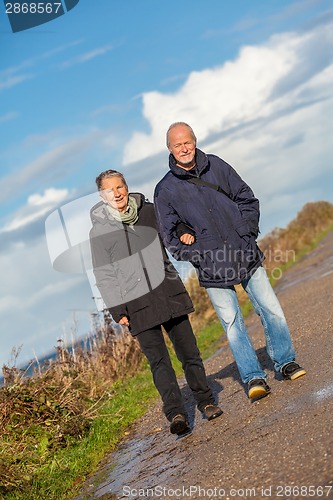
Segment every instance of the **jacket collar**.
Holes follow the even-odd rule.
[[[111,221],[110,217],[103,201],[100,201],[91,208],[90,215],[92,223],[98,222],[102,224],[105,224]],[[145,203],[145,198],[143,194],[139,193],[128,193],[136,200],[138,207],[138,213]],[[116,222],[113,219],[112,222]]]
[[[208,166],[209,162],[207,155],[202,151],[196,147],[195,160],[196,158],[196,165],[195,169],[187,171],[178,166],[176,163],[175,157],[171,154],[169,156],[169,167],[173,174],[181,178],[187,178],[195,176],[200,176]]]

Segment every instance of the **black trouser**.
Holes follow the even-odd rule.
[[[149,362],[153,377],[154,383],[163,401],[163,411],[170,422],[174,416],[180,413],[186,415],[186,413],[180,390],[165,342],[160,324],[153,328],[140,333],[137,336],[141,349],[147,358]],[[187,314],[178,318],[171,319],[163,324],[163,325],[174,347],[177,357],[182,364],[187,382],[192,391],[198,407],[201,411],[207,404],[214,403],[214,398],[211,390],[208,385],[205,370]]]

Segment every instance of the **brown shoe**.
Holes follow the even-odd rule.
[[[170,426],[170,432],[173,434],[181,435],[185,433],[190,431],[190,429],[186,418],[185,415],[181,414],[176,414],[172,419]]]
[[[218,417],[223,414],[223,412],[221,408],[213,404],[209,404],[204,407],[203,412],[205,416],[209,421],[214,419]]]

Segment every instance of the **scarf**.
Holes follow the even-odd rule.
[[[107,209],[109,213],[114,219],[118,221],[129,225],[133,225],[137,222],[138,218],[138,209],[136,201],[134,197],[130,196],[129,197],[128,202],[128,206],[126,212],[120,212],[116,209],[110,206],[111,205],[106,205]]]

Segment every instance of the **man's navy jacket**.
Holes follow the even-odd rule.
[[[190,261],[196,269],[200,285],[204,287],[228,287],[239,283],[252,275],[265,258],[255,242],[259,231],[259,202],[250,188],[230,165],[220,158],[196,149],[196,167],[188,172],[177,165],[174,156],[170,153],[169,160],[170,170],[156,186],[154,198],[155,208],[164,245],[176,260]],[[193,176],[220,187],[228,194],[217,191],[211,187],[194,184],[186,180]],[[179,238],[181,234],[187,232],[195,235],[195,242],[191,245],[182,244]]]

